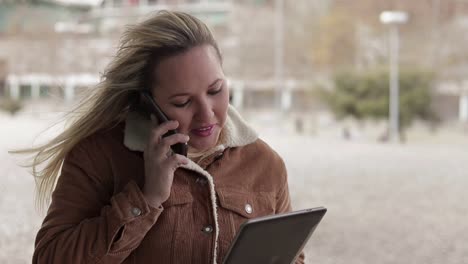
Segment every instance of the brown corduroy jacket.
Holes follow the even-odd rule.
[[[227,126],[223,129],[223,147],[197,164],[193,162],[176,170],[170,198],[158,208],[150,207],[141,192],[144,182],[144,162],[142,152],[145,142],[147,127],[144,120],[128,118],[126,122],[108,131],[95,134],[76,145],[66,158],[52,198],[52,202],[36,239],[33,263],[125,263],[221,263],[240,225],[247,219],[290,211],[291,207],[285,166],[281,158],[247,126],[234,109],[229,107]],[[303,255],[295,262],[303,264]]]

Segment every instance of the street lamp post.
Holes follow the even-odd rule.
[[[381,23],[390,25],[390,54],[390,74],[389,83],[390,87],[389,102],[389,139],[398,142],[400,141],[399,126],[399,36],[398,25],[406,23],[408,20],[408,14],[400,11],[385,11],[380,14],[380,19]]]
[[[284,110],[283,97],[285,92],[284,81],[284,0],[275,0],[275,27],[274,34],[275,38],[274,47],[274,68],[275,92],[275,107],[279,107],[280,111]]]

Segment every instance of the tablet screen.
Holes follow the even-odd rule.
[[[281,264],[293,262],[300,253],[313,232],[326,212],[326,208],[320,207],[296,211],[253,219],[251,219],[243,223],[240,228],[223,263],[228,264],[260,263],[271,264],[276,263]]]

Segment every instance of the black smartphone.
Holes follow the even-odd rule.
[[[140,93],[140,105],[143,109],[143,110],[149,114],[152,114],[158,119],[159,123],[167,122],[169,119],[167,116],[160,108],[156,103],[154,99],[149,91],[144,91]],[[171,149],[176,153],[187,157],[187,152],[188,148],[187,143],[178,143],[171,146]],[[177,130],[170,130],[162,136],[164,137],[178,133]]]

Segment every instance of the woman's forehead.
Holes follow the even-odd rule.
[[[213,47],[209,46],[200,46],[191,49],[185,53],[171,57],[161,62],[155,70],[156,78],[158,81],[158,92],[182,92],[185,90],[189,90],[195,87],[205,86],[207,87],[217,79],[224,78],[224,76],[220,62]]]

